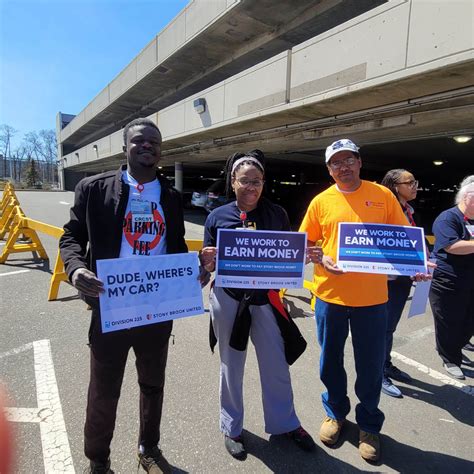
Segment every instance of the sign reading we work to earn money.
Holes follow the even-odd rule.
[[[417,227],[380,224],[350,223],[339,223],[339,234],[337,264],[341,269],[351,272],[373,273],[393,275],[402,275],[411,276],[418,272],[427,273],[426,254],[424,232],[422,228]]]
[[[301,288],[303,284],[303,277],[306,248],[306,233],[269,231],[218,229],[217,246],[218,250],[216,264],[216,270],[215,286],[234,288],[271,289],[286,288]]]

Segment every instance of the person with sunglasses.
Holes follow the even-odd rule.
[[[401,317],[406,302],[409,296],[413,281],[409,276],[389,276],[388,283],[387,324],[384,372],[382,384],[382,392],[390,396],[398,398],[402,398],[402,393],[398,387],[393,384],[392,379],[406,383],[410,383],[412,379],[410,375],[392,364],[391,357],[391,352],[393,345],[393,336]],[[415,210],[410,206],[409,202],[415,199],[417,195],[418,182],[410,172],[404,169],[392,169],[387,172],[382,180],[381,184],[391,190],[399,202],[402,208],[409,225],[416,226],[413,216]]]
[[[265,427],[267,433],[275,435],[284,434],[306,452],[315,450],[315,444],[311,436],[304,429],[295,411],[289,367],[305,350],[306,344],[297,327],[280,301],[278,290],[248,290],[212,286],[210,293],[210,313],[211,317],[210,338],[211,350],[218,343],[220,358],[220,429],[224,435],[225,448],[235,459],[245,459],[246,453],[242,433],[244,416],[243,393],[243,379],[247,344],[249,336],[255,347],[260,374]],[[236,153],[230,156],[225,166],[226,182],[226,192],[229,197],[235,195],[235,200],[212,211],[205,222],[204,247],[200,255],[202,265],[209,271],[215,271],[217,230],[242,228],[261,230],[290,231],[290,224],[286,211],[281,207],[272,203],[262,195],[265,180],[264,155],[259,149],[246,153]],[[307,254],[313,262],[321,261],[321,250],[313,246]]]

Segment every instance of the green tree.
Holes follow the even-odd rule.
[[[28,163],[26,173],[26,178],[27,186],[30,187],[34,187],[37,182],[39,182],[39,175],[35,161],[31,156],[28,161]]]

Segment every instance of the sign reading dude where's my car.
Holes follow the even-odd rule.
[[[97,260],[97,267],[98,278],[104,282],[105,293],[100,296],[100,303],[102,332],[110,332],[204,313],[201,285],[198,280],[199,270],[197,254],[192,253],[153,256],[149,257],[138,257]]]

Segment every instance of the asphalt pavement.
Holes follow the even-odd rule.
[[[325,415],[319,398],[323,388],[318,375],[319,348],[315,336],[315,321],[310,306],[310,295],[305,289],[289,292],[286,298],[292,315],[308,343],[307,351],[291,368],[296,411],[303,425],[315,438],[318,447],[314,453],[304,453],[283,436],[270,436],[264,432],[259,374],[253,347],[249,348],[244,382],[245,410],[244,434],[249,455],[245,461],[236,461],[226,453],[218,422],[219,355],[211,353],[208,344],[209,313],[175,321],[168,361],[161,444],[163,452],[177,473],[267,473],[385,472],[428,473],[474,473],[474,405],[473,370],[466,369],[467,379],[457,383],[446,374],[435,351],[432,316],[428,307],[425,315],[406,319],[407,306],[394,339],[394,359],[397,366],[411,374],[414,380],[410,385],[398,383],[404,398],[395,399],[382,394],[380,406],[386,417],[382,433],[382,457],[378,464],[369,464],[361,459],[357,451],[358,432],[352,409],[339,443],[333,448],[326,447],[318,440],[318,429]],[[44,235],[39,235],[51,259],[49,263],[32,259],[32,253],[14,254],[0,269],[0,379],[9,392],[8,412],[16,437],[16,473],[82,472],[87,463],[83,455],[83,430],[89,367],[87,336],[90,313],[71,286],[62,283],[58,301],[48,302],[47,296],[52,269],[57,250],[57,240]],[[130,353],[119,406],[115,434],[112,444],[112,466],[117,473],[137,473],[136,442],[138,430],[138,392],[133,353]],[[67,192],[17,192],[20,203],[27,216],[60,227],[66,222],[74,194]],[[204,214],[197,210],[186,211],[187,238],[202,238]],[[345,355],[350,399],[353,409],[357,402],[353,388],[355,376],[351,343],[348,338]],[[204,307],[208,308],[208,287],[204,289]],[[307,266],[307,278],[312,269]]]

